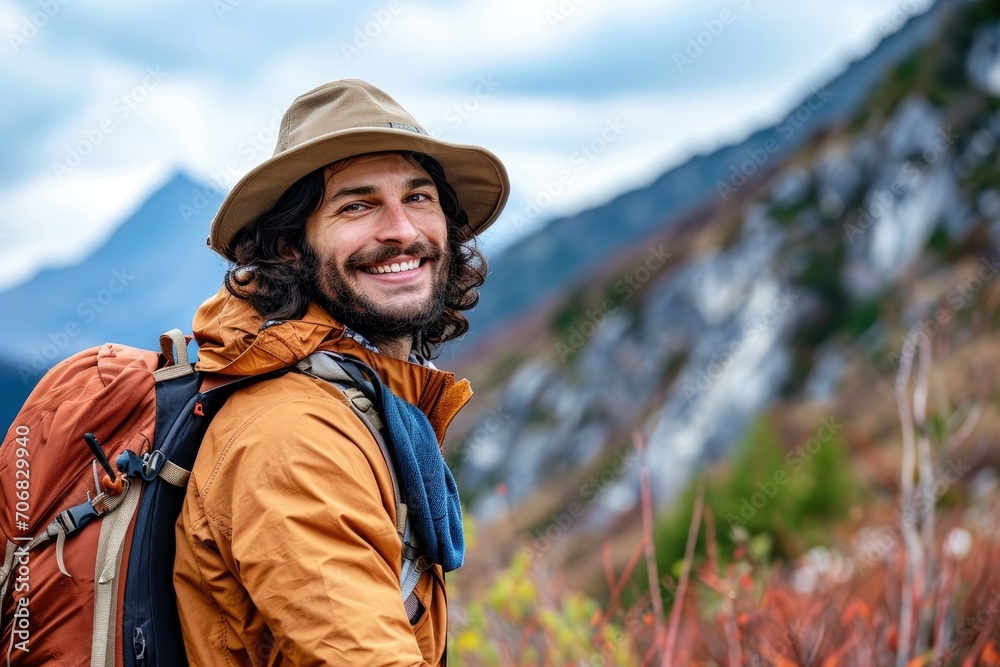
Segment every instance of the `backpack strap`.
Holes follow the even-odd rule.
[[[189,360],[188,351],[188,340],[181,330],[176,328],[161,334],[160,339],[161,354],[167,359],[167,365],[151,373],[157,382],[192,374],[194,370]]]
[[[408,520],[408,511],[386,439],[383,433],[384,425],[375,402],[380,402],[380,398],[364,378],[365,372],[374,375],[375,371],[358,360],[330,352],[320,352],[312,355],[298,364],[297,368],[306,374],[329,381],[344,392],[351,410],[365,425],[377,443],[388,468],[392,484],[396,506],[396,528],[402,542],[402,563],[400,577],[401,594],[408,617],[412,624],[419,616],[422,606],[414,591],[422,573],[431,567],[430,559],[422,555]]]
[[[413,592],[423,571],[428,568],[423,561],[408,520],[408,508],[404,502],[400,502],[401,492],[389,449],[382,431],[383,426],[381,418],[370,399],[356,386],[333,382],[337,386],[343,390],[348,397],[352,410],[365,424],[375,439],[387,463],[392,481],[396,502],[397,531],[401,537],[403,558],[400,577],[401,593],[408,616],[412,622],[419,616],[420,603]]]
[[[126,535],[139,504],[142,484],[127,484],[119,510],[103,518],[99,537],[95,573],[95,604],[91,663],[92,667],[115,667],[115,651],[118,586],[120,579],[121,563]]]

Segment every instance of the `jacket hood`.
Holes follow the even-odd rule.
[[[372,352],[345,334],[345,328],[318,305],[312,304],[300,320],[277,321],[264,327],[264,320],[247,301],[233,297],[224,286],[218,293],[203,303],[195,314],[193,325],[194,336],[199,348],[197,370],[231,376],[255,376],[293,366],[316,351],[327,350],[358,358],[376,370],[393,393],[421,409],[428,416],[440,441],[449,422],[473,395],[467,379],[456,381],[453,374]]]

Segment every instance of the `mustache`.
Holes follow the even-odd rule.
[[[345,269],[354,270],[366,265],[383,263],[397,257],[406,255],[423,259],[440,260],[444,254],[441,248],[419,241],[413,243],[405,248],[384,245],[374,250],[360,250],[354,253],[345,260],[344,265]]]

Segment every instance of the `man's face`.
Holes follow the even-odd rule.
[[[447,227],[436,187],[426,171],[395,153],[378,153],[361,156],[344,165],[327,170],[324,196],[317,209],[307,220],[305,228],[305,260],[320,293],[318,301],[340,321],[377,341],[409,337],[440,318],[444,305],[445,282],[448,274]]]

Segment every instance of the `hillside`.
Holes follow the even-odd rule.
[[[852,421],[871,419],[875,409],[893,414],[893,404],[861,392],[891,381],[900,345],[912,325],[947,331],[983,346],[980,359],[993,358],[989,336],[996,304],[990,279],[1000,270],[994,258],[1000,243],[1000,165],[995,140],[1000,135],[997,10],[987,3],[940,3],[926,16],[910,21],[922,30],[911,51],[873,80],[865,59],[837,79],[847,89],[857,66],[873,84],[856,105],[843,106],[785,156],[772,150],[767,172],[749,180],[733,175],[755,157],[752,149],[721,163],[707,178],[716,194],[694,211],[651,210],[657,228],[542,309],[490,339],[490,354],[470,361],[466,371],[478,389],[479,420],[460,424],[450,452],[473,515],[496,527],[496,544],[512,544],[512,528],[527,540],[537,540],[572,505],[582,508],[550,554],[557,560],[588,556],[585,545],[636,526],[640,490],[632,432],[646,431],[653,496],[661,509],[673,506],[705,464],[725,459],[762,413],[786,414],[788,405]],[[852,451],[856,442],[899,441],[886,427],[876,433],[848,430],[840,434]],[[793,449],[818,423],[809,427],[776,425],[780,446]],[[781,139],[781,124],[756,134],[764,147]],[[938,313],[947,313],[948,327],[937,324]]]
[[[650,210],[650,232],[469,354],[465,371],[477,388],[478,418],[457,424],[449,454],[477,527],[475,551],[458,577],[463,665],[503,665],[543,655],[607,664],[736,665],[1000,665],[1000,639],[995,622],[998,478],[1000,282],[1000,8],[989,2],[941,2],[916,24],[930,31],[873,81],[855,105],[841,108],[787,153],[745,151],[715,168],[713,195],[692,208]],[[781,124],[754,135],[779,143]],[[846,87],[862,60],[837,79]]]

